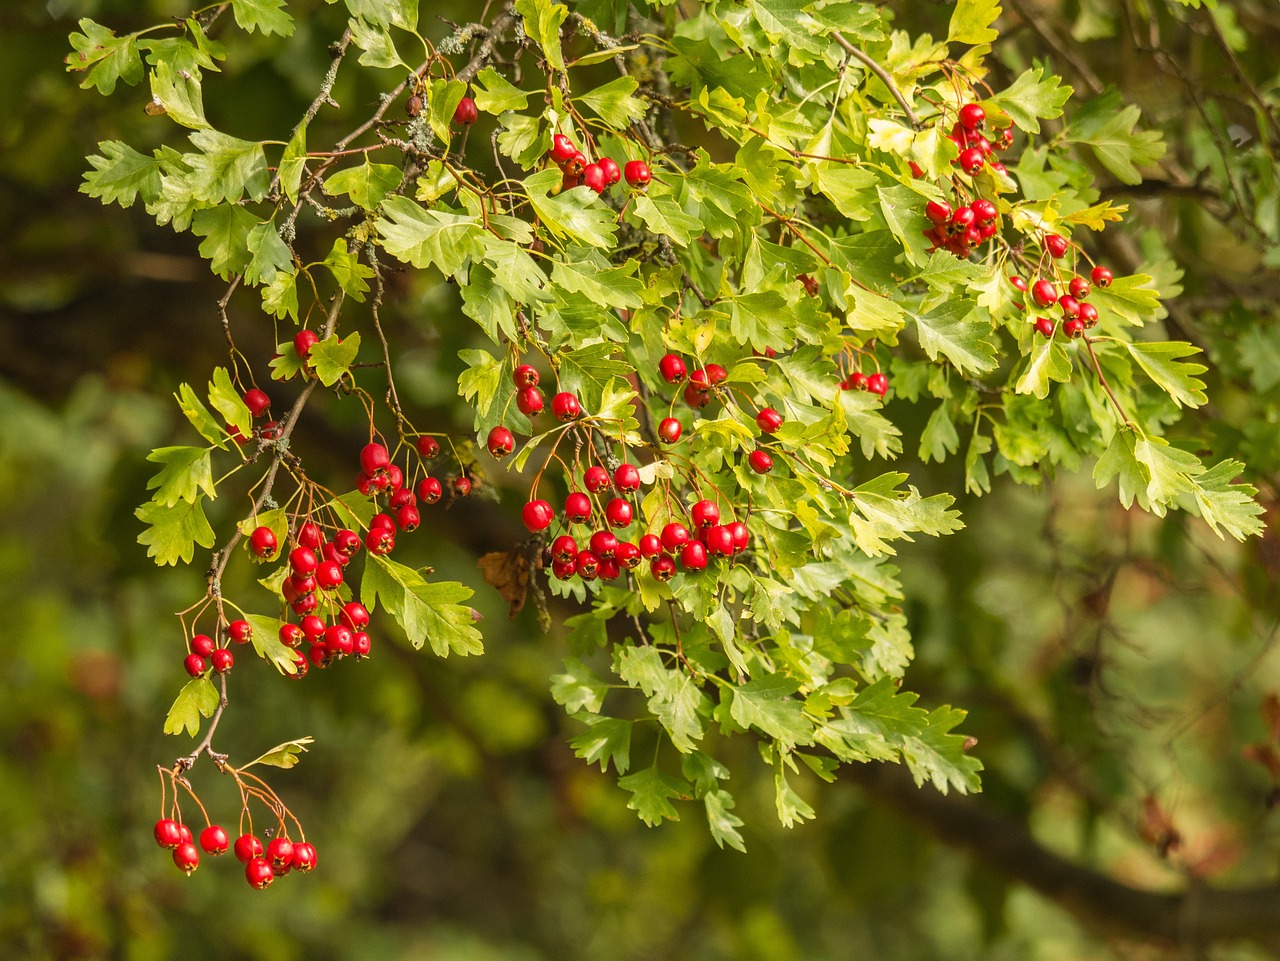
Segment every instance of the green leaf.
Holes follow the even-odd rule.
[[[397,51],[393,40],[386,26],[354,15],[349,21],[353,42],[362,52],[357,62],[361,65],[377,69],[407,68]]]
[[[182,383],[179,387],[179,392],[174,395],[182,412],[201,435],[212,444],[224,449],[226,445],[227,435],[221,424],[213,416],[188,384]]]
[[[506,111],[526,110],[531,94],[516,87],[491,67],[486,67],[477,74],[473,84],[475,104],[481,112],[496,114]]]
[[[959,448],[959,438],[948,410],[948,403],[944,401],[932,413],[921,436],[919,451],[919,456],[925,464],[932,460],[942,463],[948,454],[954,454]]]
[[[361,166],[340,171],[330,176],[324,181],[323,190],[326,195],[333,196],[349,194],[355,205],[372,212],[402,183],[403,172],[396,166],[370,163],[366,156],[366,162]]]
[[[997,93],[989,99],[1006,112],[1020,129],[1032,134],[1040,134],[1039,119],[1056,119],[1062,115],[1064,105],[1073,93],[1072,88],[1061,84],[1061,78],[1057,76],[1045,77],[1045,68],[1035,67],[1025,71],[1005,90]]]
[[[217,709],[220,698],[218,690],[206,675],[189,680],[179,692],[168,713],[163,730],[165,734],[179,734],[185,731],[194,737],[199,733],[201,716],[210,718]]]
[[[162,185],[159,159],[141,154],[121,141],[104,141],[98,145],[101,155],[90,155],[87,159],[93,170],[86,173],[79,191],[106,204],[117,203],[122,207],[130,207],[140,195],[144,203],[152,203],[159,197]]]
[[[603,772],[611,761],[619,774],[625,774],[630,765],[630,747],[633,722],[625,720],[578,712],[574,718],[588,725],[588,730],[572,739],[570,745],[578,756],[589,764],[598,762]]]
[[[1205,372],[1208,368],[1202,364],[1187,362],[1179,359],[1201,352],[1199,348],[1185,342],[1132,343],[1120,341],[1145,373],[1180,406],[1199,407],[1207,402],[1203,381],[1196,376]]]
[[[852,498],[855,509],[849,518],[855,541],[865,553],[875,556],[895,553],[888,542],[898,539],[912,540],[910,533],[918,532],[935,536],[956,531],[963,527],[958,511],[949,510],[955,499],[950,494],[937,494],[924,499],[914,487],[902,491],[894,489],[907,478],[905,474],[888,473],[855,489]]]
[[[973,45],[989,44],[997,38],[1000,33],[991,26],[1002,12],[998,0],[957,0],[950,22],[947,43],[956,42]]]
[[[67,71],[88,71],[80,86],[83,90],[93,85],[103,96],[112,94],[119,79],[131,85],[141,81],[143,68],[135,34],[118,37],[110,30],[85,17],[77,23],[83,33],[71,33],[69,40],[75,52],[66,56]]]
[[[269,615],[247,614],[245,616],[253,628],[251,643],[258,656],[272,663],[282,675],[292,676],[298,672],[295,662],[295,651],[284,644],[278,636],[282,623],[280,619]]]
[[[361,341],[359,332],[353,332],[341,339],[335,334],[313,345],[308,356],[308,361],[320,382],[326,387],[334,385],[348,373],[357,356]]]
[[[1134,458],[1147,469],[1148,477],[1146,494],[1150,510],[1160,516],[1165,515],[1165,507],[1181,494],[1193,493],[1198,488],[1192,477],[1204,471],[1204,467],[1195,455],[1174,447],[1162,438],[1147,436],[1138,438],[1134,446]]]
[[[481,635],[474,625],[472,608],[461,603],[474,595],[472,590],[456,582],[428,582],[418,571],[383,556],[369,554],[366,560],[360,591],[363,602],[372,613],[380,602],[405,631],[410,643],[417,649],[429,641],[433,651],[442,658],[452,652],[462,655],[483,653]]]
[[[294,132],[283,153],[278,172],[282,189],[291,203],[298,203],[299,192],[306,165],[306,143],[307,125],[300,123]]]
[[[516,0],[515,10],[524,20],[525,31],[528,36],[541,46],[545,59],[550,67],[563,73],[566,69],[559,35],[560,27],[568,16],[569,10],[564,5],[546,0]]]
[[[208,129],[210,126],[206,119],[203,106],[200,80],[194,74],[175,71],[170,63],[161,60],[153,69],[150,80],[153,102],[163,106],[165,114],[181,125],[196,130]]]
[[[615,651],[615,672],[630,686],[642,690],[648,697],[648,708],[664,727],[676,748],[685,753],[692,751],[705,732],[700,714],[710,703],[690,675],[680,668],[666,668],[656,647],[647,645],[642,647],[624,646]]]
[[[175,446],[158,448],[147,455],[147,460],[163,465],[162,469],[147,482],[147,490],[156,490],[152,500],[162,507],[172,506],[180,501],[194,502],[201,491],[212,499],[215,493],[211,470],[211,452],[206,448]]]
[[[1108,288],[1095,287],[1090,295],[1090,300],[1099,310],[1100,320],[1104,322],[1113,315],[1134,326],[1141,326],[1152,320],[1163,318],[1166,312],[1160,304],[1159,292],[1151,287],[1154,278],[1145,274],[1117,277]]]
[[[352,16],[360,17],[371,23],[402,28],[407,31],[416,31],[419,15],[419,0],[345,0],[346,5]],[[331,4],[335,0],[328,0]]]
[[[986,337],[991,331],[991,324],[983,319],[983,314],[974,310],[974,304],[960,299],[949,299],[925,314],[915,315],[919,345],[933,361],[941,354],[952,362],[962,373],[981,373],[996,368],[997,349]]]
[[[210,406],[220,414],[228,427],[237,429],[242,437],[249,438],[253,433],[252,415],[242,398],[241,392],[232,384],[229,374],[225,368],[219,367],[213,371],[213,379],[209,385],[208,394]]]
[[[374,270],[360,262],[358,251],[348,249],[347,240],[338,237],[323,263],[346,294],[358,302],[364,302],[365,294],[370,290],[367,280],[375,276]]]
[[[649,230],[657,234],[665,235],[681,246],[687,246],[704,232],[703,224],[697,218],[687,214],[675,200],[669,196],[655,195],[641,195],[636,198],[629,210],[644,223]]]
[[[288,316],[295,321],[299,320],[297,289],[297,272],[291,271],[278,273],[272,282],[264,285],[261,291],[264,311],[278,319]],[[290,361],[282,354],[271,362],[272,369],[278,372],[290,365]],[[292,359],[292,373],[298,372],[302,367],[294,352]],[[288,347],[292,349],[291,342]]]
[[[551,680],[551,692],[554,700],[565,707],[567,713],[574,714],[584,710],[598,714],[609,687],[588,667],[579,658],[571,657],[564,660],[565,673],[553,676]]]
[[[1136,434],[1133,430],[1126,428],[1115,432],[1107,449],[1096,465],[1092,475],[1099,490],[1108,485],[1113,478],[1118,478],[1120,502],[1126,509],[1130,507],[1136,497],[1144,494],[1150,474],[1135,456]]]
[[[194,235],[204,238],[199,247],[200,254],[210,261],[210,268],[217,276],[226,279],[244,271],[250,263],[249,239],[259,219],[251,212],[242,207],[230,203],[196,211],[193,218],[191,230]]]
[[[302,737],[278,745],[246,764],[240,766],[238,770],[242,771],[254,765],[258,764],[286,769],[292,768],[299,762],[301,753],[305,753],[308,745],[314,742],[314,737]]]
[[[604,343],[562,352],[556,355],[561,389],[577,393],[585,413],[596,414],[595,407],[601,403],[608,387],[618,378],[625,378],[634,371],[626,361],[613,359],[613,355],[618,351],[618,344]]]
[[[706,793],[703,799],[710,831],[718,847],[723,848],[726,844],[742,853],[746,851],[745,843],[741,835],[736,829],[745,823],[732,812],[735,803],[731,794],[723,790],[714,790]]]
[[[598,251],[577,249],[567,252],[566,258],[553,260],[551,276],[552,282],[568,293],[581,295],[592,303],[611,308],[623,309],[641,307],[643,286],[640,280],[634,276],[637,264],[630,260],[625,266],[613,267]]]
[[[1198,476],[1196,482],[1195,500],[1202,518],[1220,538],[1225,533],[1240,541],[1249,536],[1261,535],[1266,528],[1258,518],[1264,513],[1264,509],[1255,499],[1258,490],[1252,485],[1233,482],[1246,467],[1238,461],[1226,460]]]
[[[1120,91],[1114,88],[1090,100],[1074,113],[1065,136],[1070,141],[1088,145],[1101,163],[1124,184],[1136,185],[1143,180],[1137,166],[1153,164],[1165,154],[1165,148],[1159,130],[1133,131],[1141,113],[1137,106],[1126,105]]]
[[[574,188],[553,196],[549,193],[561,187],[562,173],[553,167],[526,178],[523,183],[532,206],[539,219],[557,236],[611,250],[615,247],[616,214],[588,188]]]
[[[249,285],[254,286],[273,283],[281,273],[292,274],[294,270],[293,255],[289,248],[280,237],[273,220],[255,225],[249,233],[246,243],[250,254],[250,260],[245,269],[244,278]]]
[[[458,106],[467,91],[467,85],[460,81],[437,78],[427,85],[428,102],[427,119],[432,132],[442,142],[447,144],[451,141],[453,134],[452,120]]]
[[[265,35],[276,34],[287,37],[293,33],[293,18],[284,10],[285,0],[232,0],[232,9],[236,23],[243,29],[250,32],[257,30]]]
[[[402,195],[384,200],[376,227],[383,238],[382,245],[393,256],[416,267],[436,266],[447,278],[460,272],[469,259],[482,257],[485,249],[480,236],[484,229],[479,217],[440,210],[427,210]]]
[[[903,757],[918,787],[928,780],[942,793],[947,794],[952,787],[961,794],[980,791],[979,771],[984,767],[977,758],[969,756],[963,749],[967,738],[950,732],[966,717],[966,712],[946,705],[929,713],[924,728],[919,735],[910,735],[903,738],[901,749]]]
[[[775,784],[775,800],[779,821],[789,829],[804,820],[816,818],[816,812],[791,786],[787,779],[781,751],[778,751],[778,760],[774,762]]]
[[[923,266],[930,260],[923,232],[933,226],[923,212],[924,208],[922,195],[910,187],[900,185],[891,187],[877,187],[881,212],[891,232],[898,238],[912,263]]]
[[[1071,361],[1065,347],[1056,339],[1045,340],[1041,338],[1032,349],[1027,368],[1015,384],[1015,392],[1022,394],[1031,394],[1040,399],[1048,396],[1051,382],[1069,382],[1072,371]]]
[[[622,76],[575,98],[578,103],[587,107],[609,125],[619,129],[626,129],[630,124],[643,118],[648,107],[645,102],[633,96],[639,85],[636,79],[630,76]]]
[[[195,199],[208,204],[235,203],[246,195],[251,199],[260,201],[266,194],[271,182],[262,143],[242,140],[213,130],[197,130],[190,135],[191,142],[202,152],[183,156],[191,170],[188,182]]]
[[[177,565],[178,561],[191,563],[195,546],[209,548],[213,546],[215,535],[204,514],[203,498],[198,497],[192,502],[179,501],[167,507],[150,500],[135,510],[135,515],[148,527],[138,537],[138,543],[148,547],[148,556],[154,558],[157,565]]]
[[[638,813],[639,817],[650,826],[655,826],[665,820],[680,820],[677,812],[670,802],[670,798],[683,799],[690,796],[691,790],[687,782],[663,773],[656,766],[619,778],[619,786],[632,794],[627,806]]]
[[[794,697],[800,686],[798,681],[781,674],[771,674],[737,686],[726,684],[722,689],[722,700],[715,717],[723,723],[726,714],[744,729],[754,728],[788,746],[811,744],[814,736],[813,723],[804,713],[804,702]]]
[[[849,431],[859,439],[863,456],[868,459],[874,455],[890,459],[902,451],[901,430],[880,412],[881,400],[868,392],[840,391],[840,399]]]

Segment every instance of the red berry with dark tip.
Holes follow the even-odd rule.
[[[645,187],[652,179],[652,173],[648,163],[642,160],[633,160],[626,163],[624,170],[624,175],[627,182],[633,188]]]
[[[744,522],[740,521],[736,521],[726,526],[732,537],[732,552],[735,554],[740,553],[746,549],[749,544],[750,537],[748,528]]]
[[[517,408],[527,416],[532,417],[542,412],[544,408],[544,398],[542,392],[536,387],[527,387],[517,392],[516,397]]]
[[[588,581],[593,580],[597,577],[599,572],[600,558],[588,549],[579,552],[575,561],[576,573],[582,579]]]
[[[478,109],[472,97],[464,96],[459,102],[455,110],[453,117],[454,124],[461,126],[469,126],[475,123],[478,118]]]
[[[1034,301],[1041,307],[1048,307],[1057,302],[1058,296],[1057,290],[1052,282],[1046,279],[1039,279],[1032,285],[1031,292]]]
[[[166,818],[155,822],[153,833],[157,844],[163,848],[173,849],[179,846],[182,842],[179,824],[173,819]]]
[[[195,871],[198,866],[200,857],[199,852],[195,845],[190,842],[184,842],[173,850],[172,858],[176,866],[188,876]]]
[[[974,176],[980,173],[985,163],[985,157],[983,151],[976,147],[970,147],[961,151],[958,160],[958,164],[965,173]]]
[[[687,376],[687,368],[683,359],[674,354],[668,354],[663,356],[659,362],[659,371],[664,380],[669,383],[674,384],[684,381]]]
[[[511,431],[503,425],[497,425],[489,431],[486,444],[489,453],[496,458],[501,459],[511,453],[514,448],[514,437]]]
[[[748,464],[753,471],[759,474],[767,474],[772,470],[773,464],[772,457],[766,451],[759,449],[755,449],[748,455]]]
[[[275,874],[267,860],[261,857],[255,857],[247,862],[245,873],[247,882],[255,889],[266,889],[274,880]]]
[[[1066,318],[1070,319],[1078,316],[1080,311],[1080,303],[1072,296],[1068,294],[1063,296],[1058,300],[1058,305]]]
[[[711,500],[704,499],[695,503],[690,510],[690,519],[696,529],[702,529],[709,528],[719,523],[720,517],[719,507]]]
[[[569,137],[562,134],[555,134],[553,138],[553,144],[549,154],[550,158],[557,164],[561,164],[570,159],[577,153],[577,149]]]
[[[681,548],[691,539],[690,533],[684,525],[678,522],[671,522],[663,527],[661,534],[661,541],[663,549],[668,553],[674,553]]]
[[[633,492],[639,489],[641,485],[641,478],[639,470],[634,464],[624,463],[618,466],[614,472],[613,483],[618,490],[626,492]]]
[[[650,569],[652,574],[655,579],[661,582],[669,581],[674,575],[676,571],[675,562],[671,557],[664,555],[660,555],[652,558],[650,564]]]
[[[353,600],[344,604],[339,613],[340,621],[354,631],[364,629],[370,622],[370,614],[366,607],[358,601]]]
[[[605,505],[605,517],[610,526],[616,528],[625,528],[632,523],[634,515],[633,506],[623,498],[613,498]]]
[[[540,499],[527,502],[522,509],[522,519],[524,524],[529,531],[535,533],[547,529],[553,521],[555,516],[554,509],[549,502]]]
[[[390,454],[384,445],[375,442],[366,445],[362,450],[360,456],[361,467],[364,472],[371,476],[387,469],[390,465]]]
[[[1110,286],[1114,278],[1111,270],[1105,266],[1097,265],[1091,270],[1091,281],[1094,286],[1105,289]]]
[[[324,634],[326,627],[324,620],[313,614],[302,617],[300,628],[303,633],[304,638],[309,641],[314,642]]]
[[[610,477],[608,471],[603,467],[599,465],[592,465],[585,470],[583,479],[584,485],[589,492],[597,492],[609,486],[610,484]]]
[[[278,634],[280,641],[286,646],[292,648],[297,648],[306,637],[300,625],[289,622],[285,622],[281,627]]]
[[[209,825],[200,834],[200,846],[204,852],[212,856],[218,856],[228,852],[230,842],[227,832],[220,825]]]
[[[592,509],[590,498],[584,492],[572,492],[566,496],[564,511],[568,523],[585,523],[590,520]]]
[[[650,533],[646,533],[640,538],[637,546],[641,556],[645,558],[651,558],[661,553],[663,549],[662,541],[656,534]]]
[[[252,639],[253,631],[251,624],[246,620],[238,619],[230,622],[227,626],[227,633],[229,637],[233,642],[242,644],[247,643]]]
[[[950,204],[945,201],[930,200],[926,205],[925,213],[927,218],[933,223],[940,226],[949,222],[953,214],[953,210]]]
[[[1080,304],[1079,318],[1087,329],[1096,326],[1098,319],[1098,313],[1097,308],[1093,305],[1088,303]]]
[[[303,873],[307,873],[314,869],[317,859],[317,855],[314,846],[306,842],[301,842],[294,845],[291,865],[293,870]]]
[[[214,672],[220,675],[228,672],[233,666],[234,662],[234,658],[230,650],[223,648],[218,648],[213,651],[210,657],[210,661]]]
[[[601,530],[593,533],[590,539],[588,547],[590,552],[602,559],[612,558],[619,542],[615,534],[607,530]]]
[[[1085,322],[1077,317],[1064,321],[1063,326],[1063,331],[1068,337],[1077,338],[1082,335],[1085,328]]]
[[[272,557],[276,553],[278,545],[276,536],[270,528],[263,526],[259,526],[252,531],[249,540],[250,550],[257,557],[263,559]]]
[[[1067,239],[1056,233],[1049,233],[1044,238],[1044,247],[1050,254],[1053,258],[1060,258],[1064,256],[1068,249],[1069,243]]]
[[[512,376],[513,383],[517,389],[524,389],[537,386],[540,381],[540,375],[537,369],[531,365],[527,364],[520,364],[513,369]]]
[[[641,556],[639,548],[633,543],[629,541],[620,541],[615,551],[614,558],[621,568],[628,570],[633,570],[640,564]]]
[[[365,544],[370,553],[381,556],[388,554],[394,549],[395,543],[394,531],[381,527],[372,527],[366,535]]]
[[[239,861],[246,863],[255,858],[261,857],[264,851],[263,843],[255,835],[245,834],[238,837],[234,844],[234,853]]]
[[[657,431],[659,437],[664,443],[673,444],[679,440],[682,432],[682,426],[679,420],[673,417],[667,417],[662,420],[659,425]]]
[[[597,162],[585,166],[582,173],[582,183],[594,192],[600,195],[608,186],[608,175]]]
[[[1084,277],[1076,276],[1071,278],[1069,285],[1069,293],[1079,301],[1084,301],[1088,296],[1091,291],[1091,285]]]
[[[453,492],[456,497],[467,497],[471,492],[473,487],[471,479],[465,476],[459,476],[454,478],[451,485]]]
[[[986,115],[984,108],[977,103],[968,103],[961,107],[958,113],[958,119],[961,125],[970,130],[975,130],[981,127],[985,121]]]
[[[982,224],[994,221],[998,215],[998,210],[993,202],[985,198],[978,198],[971,203],[970,207],[974,212],[978,223]]]
[[[681,548],[681,566],[686,570],[695,572],[705,570],[707,563],[707,549],[700,541],[690,541]]]
[[[709,390],[698,388],[692,380],[684,387],[683,396],[686,403],[695,409],[700,409],[705,407],[710,403],[711,397]]]
[[[443,489],[439,480],[428,476],[418,483],[416,493],[419,500],[429,505],[437,503],[442,497]]]
[[[574,420],[582,413],[577,396],[570,392],[560,392],[553,397],[552,404],[553,415],[562,422],[569,422]]]
[[[714,555],[728,556],[733,553],[733,536],[728,527],[723,525],[716,525],[709,528],[705,534],[705,542],[708,553]]]
[[[1035,320],[1035,329],[1042,335],[1047,338],[1052,337],[1055,329],[1055,324],[1051,317],[1041,315]]]
[[[779,412],[772,408],[764,408],[757,414],[756,420],[757,425],[762,432],[768,434],[774,434],[783,425],[783,417]]]
[[[217,645],[212,638],[204,634],[197,634],[192,637],[189,643],[189,647],[191,652],[205,658],[209,657]]]
[[[574,560],[581,547],[571,535],[561,535],[552,543],[551,548],[552,557],[557,561],[566,562]]]
[[[605,175],[606,179],[606,186],[611,186],[617,184],[622,178],[622,172],[617,163],[612,158],[606,157],[602,157],[597,162],[597,164]]]
[[[431,459],[438,455],[440,448],[439,443],[434,436],[426,435],[422,435],[417,438],[415,444],[416,450],[421,457],[425,459]]]

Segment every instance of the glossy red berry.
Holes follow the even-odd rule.
[[[610,477],[608,472],[603,466],[597,465],[592,465],[585,470],[583,479],[584,485],[589,492],[597,492],[609,486],[610,484]]]
[[[511,453],[514,448],[514,437],[511,431],[503,425],[497,425],[489,431],[486,443],[489,453],[496,458],[500,459]]]
[[[213,651],[210,657],[210,661],[214,672],[221,675],[227,673],[233,666],[234,662],[234,658],[230,650],[223,648],[218,648]]]
[[[319,525],[311,521],[307,521],[298,526],[296,537],[298,545],[313,550],[318,550],[323,542],[323,533]]]
[[[286,646],[292,648],[297,648],[306,637],[300,625],[289,622],[284,622],[278,633],[280,641]]]
[[[767,474],[772,470],[773,464],[773,459],[767,452],[761,449],[755,449],[748,455],[748,464],[753,471],[759,474]]]
[[[594,192],[600,195],[608,186],[608,175],[597,162],[585,166],[582,173],[582,183]]]
[[[681,548],[681,566],[686,570],[695,572],[705,570],[707,563],[707,551],[705,545],[698,541],[690,541]]]
[[[617,536],[609,530],[600,530],[593,533],[590,539],[588,547],[590,552],[603,560],[613,558],[614,554],[619,543]]]
[[[684,360],[675,354],[668,354],[663,356],[659,362],[659,371],[665,382],[673,384],[683,382],[687,376],[687,370]]]
[[[620,541],[614,553],[614,559],[622,569],[633,570],[639,565],[641,558],[639,547],[630,541]]]
[[[1084,301],[1088,296],[1091,291],[1091,285],[1084,277],[1076,276],[1071,278],[1069,285],[1069,293],[1079,301]]]
[[[1085,328],[1085,322],[1078,317],[1064,321],[1063,326],[1063,331],[1068,337],[1077,338],[1082,335]]]
[[[406,532],[411,532],[417,529],[421,523],[421,515],[415,504],[405,504],[398,509],[396,515],[396,522],[399,529]]]
[[[517,392],[516,397],[517,408],[527,416],[532,417],[542,412],[544,408],[544,396],[537,387],[527,387]]]
[[[352,600],[344,604],[340,610],[339,615],[341,622],[354,631],[364,629],[370,622],[370,614],[366,607],[358,601]]]
[[[875,372],[867,376],[867,390],[883,398],[888,391],[888,385],[887,376],[882,372]]]
[[[732,533],[726,525],[716,525],[709,528],[705,533],[705,542],[708,554],[713,555],[728,556],[733,553],[733,538]]]
[[[552,398],[552,411],[557,420],[568,422],[575,420],[582,413],[577,396],[570,392],[559,392]]]
[[[1013,275],[1009,277],[1010,284],[1016,289],[1024,293],[1028,291],[1029,287],[1026,281],[1018,275]]]
[[[426,435],[420,435],[415,442],[415,446],[418,453],[423,459],[431,459],[438,455],[440,448],[439,443],[434,436]]]
[[[587,494],[579,491],[569,493],[565,501],[564,512],[568,523],[586,523],[590,519],[592,511],[591,502]]]
[[[257,557],[264,559],[274,556],[278,547],[276,535],[269,527],[259,526],[252,531],[249,538],[250,551]]]
[[[679,440],[682,432],[682,426],[679,420],[673,417],[667,417],[662,420],[659,425],[657,431],[659,437],[664,443],[673,444]]]
[[[684,388],[683,395],[685,402],[691,407],[695,409],[700,409],[705,407],[710,403],[711,397],[709,390],[700,388],[691,380]]]
[[[628,463],[621,463],[614,472],[613,483],[617,489],[624,492],[633,492],[639,489],[641,485],[641,478],[639,470],[635,465]]]
[[[184,842],[173,850],[172,858],[177,867],[189,876],[198,867],[200,858],[199,851],[192,842]]]
[[[305,361],[309,354],[312,347],[319,342],[319,337],[315,332],[309,329],[303,329],[296,334],[293,339],[293,346],[299,358]]]
[[[1068,249],[1069,243],[1067,239],[1056,233],[1051,233],[1044,236],[1044,248],[1053,258],[1060,258],[1064,256]]]
[[[971,176],[977,175],[982,169],[985,163],[984,153],[978,147],[970,147],[961,151],[957,163],[963,171]]]
[[[527,364],[520,364],[513,369],[512,376],[513,383],[517,389],[526,389],[532,387],[536,387],[540,381],[540,375],[537,369],[531,365]]]
[[[210,825],[201,832],[199,839],[200,846],[205,853],[214,856],[222,855],[229,849],[230,841],[227,832],[220,825]]]
[[[264,848],[262,842],[255,835],[245,834],[238,837],[234,844],[234,853],[238,860],[247,864],[250,860],[263,856]]]
[[[253,388],[245,392],[243,399],[251,414],[255,418],[262,416],[270,407],[270,398],[266,393],[257,388]]]
[[[690,510],[690,519],[695,529],[706,529],[718,524],[720,519],[720,511],[716,503],[710,500],[704,499],[695,503]]]
[[[352,655],[357,659],[362,659],[369,656],[371,649],[371,637],[365,632],[361,631],[357,631],[353,633]]]
[[[1034,301],[1041,307],[1048,307],[1057,302],[1058,296],[1057,291],[1053,283],[1046,279],[1039,279],[1032,285],[1031,292]]]
[[[646,533],[640,537],[637,547],[641,556],[645,558],[650,558],[656,556],[662,552],[663,548],[662,542],[658,535],[651,533]]]
[[[274,880],[275,874],[267,860],[261,857],[255,857],[247,862],[245,873],[247,882],[255,889],[266,889]]]
[[[582,550],[577,556],[575,562],[576,573],[582,579],[587,581],[594,580],[599,574],[600,558],[589,550]]]
[[[456,497],[467,497],[471,493],[473,485],[471,479],[465,476],[460,476],[454,478],[451,484],[453,492]]]
[[[740,553],[748,547],[750,538],[749,531],[746,524],[741,521],[736,521],[726,526],[732,537],[732,550],[734,554]]]
[[[189,647],[191,652],[205,658],[209,657],[214,649],[216,648],[216,644],[212,638],[204,634],[197,634],[192,637],[189,643]]]
[[[779,412],[772,408],[764,408],[757,414],[756,420],[757,425],[762,432],[768,434],[774,434],[783,425],[783,417]]]
[[[249,622],[241,619],[230,621],[227,627],[227,633],[229,637],[233,642],[242,644],[247,643],[251,640],[253,633],[253,629]]]
[[[395,535],[393,531],[383,527],[372,527],[365,536],[365,544],[370,553],[381,556],[388,554],[395,548]]]
[[[1036,319],[1035,324],[1036,331],[1046,338],[1052,337],[1055,329],[1055,323],[1050,317],[1042,315]]]
[[[429,505],[437,503],[443,495],[443,487],[438,479],[429,476],[420,481],[416,489],[416,493],[419,500]]]
[[[547,529],[553,521],[555,516],[554,509],[550,503],[545,500],[538,499],[527,502],[522,509],[522,520],[528,530],[535,533]]]
[[[930,200],[926,205],[925,212],[928,219],[933,223],[940,226],[949,222],[953,214],[953,210],[950,204],[945,201]]]
[[[652,574],[655,579],[661,582],[669,581],[674,575],[676,571],[675,562],[671,557],[664,555],[660,555],[652,558],[650,564],[650,569]]]
[[[612,186],[618,183],[622,178],[622,172],[617,163],[612,158],[606,157],[602,157],[597,162],[597,164],[605,175],[606,179],[606,186]]]
[[[846,390],[866,390],[868,380],[867,375],[859,371],[855,371],[848,376],[841,386]]]
[[[633,188],[645,187],[652,179],[652,173],[648,163],[642,160],[631,160],[624,166],[624,175],[627,182]]]
[[[327,627],[323,619],[315,615],[309,615],[302,618],[300,628],[303,633],[304,638],[309,641],[314,642],[323,635]]]
[[[553,144],[549,154],[550,158],[557,164],[561,164],[567,161],[577,153],[577,149],[569,137],[562,134],[555,134],[553,138]]]
[[[998,210],[993,202],[985,198],[978,198],[971,203],[970,207],[974,212],[978,223],[982,224],[994,221],[998,215]]]
[[[1097,265],[1091,270],[1091,278],[1092,284],[1096,287],[1105,289],[1110,286],[1114,278],[1111,270],[1105,266]]]
[[[576,575],[576,551],[574,557],[567,560],[556,558],[552,563],[552,574],[557,578],[563,580],[567,580]]]
[[[182,843],[182,838],[179,824],[173,819],[166,818],[157,821],[154,826],[153,834],[158,845],[162,847],[171,849],[176,848]]]
[[[473,99],[468,96],[464,96],[459,102],[455,110],[453,117],[453,123],[460,126],[469,126],[475,123],[478,118],[478,109]]]
[[[559,535],[551,545],[551,551],[553,559],[563,562],[571,561],[575,559],[580,548],[575,539],[569,535]]]
[[[681,548],[691,539],[690,533],[684,525],[678,522],[671,522],[663,527],[661,534],[661,541],[664,551],[673,554]]]
[[[294,846],[290,840],[282,836],[274,837],[268,844],[265,854],[267,860],[278,875],[287,871],[291,866],[294,850]]]
[[[968,103],[961,107],[958,113],[958,119],[961,125],[970,130],[975,130],[981,127],[985,121],[986,115],[984,108],[977,103]]]
[[[1078,316],[1080,311],[1080,303],[1073,296],[1066,294],[1059,298],[1058,305],[1063,313],[1064,317],[1070,319]]]
[[[1098,319],[1098,313],[1097,309],[1094,305],[1087,303],[1080,304],[1079,318],[1087,329],[1096,326]]]
[[[314,846],[307,842],[301,842],[294,845],[291,865],[293,870],[303,873],[308,873],[316,867],[317,855]]]
[[[370,529],[377,528],[382,528],[394,532],[396,529],[395,520],[387,513],[378,513],[371,518],[370,525]]]
[[[613,498],[605,505],[605,517],[610,526],[616,528],[625,528],[633,522],[634,512],[631,503],[621,498]]]

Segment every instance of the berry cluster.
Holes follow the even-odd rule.
[[[1093,287],[1107,288],[1114,279],[1111,269],[1101,265],[1092,266],[1089,279],[1074,273],[1065,279],[1054,265],[1052,269],[1055,279],[1039,278],[1029,285],[1021,276],[1013,275],[1009,278],[1012,286],[1020,292],[1029,294],[1036,307],[1048,310],[1056,305],[1062,312],[1061,324],[1063,333],[1073,339],[1097,325],[1099,316],[1095,305],[1085,302]],[[1044,251],[1053,259],[1063,258],[1070,248],[1070,242],[1056,234],[1046,234],[1043,243]],[[1035,329],[1045,337],[1052,338],[1059,322],[1050,314],[1045,313],[1035,316]],[[1025,304],[1019,302],[1018,307],[1024,310]],[[1061,294],[1065,281],[1066,292]]]
[[[562,189],[570,189],[584,184],[598,195],[624,178],[632,188],[642,188],[650,182],[652,175],[648,163],[642,160],[630,160],[623,169],[611,158],[602,156],[596,162],[589,162],[585,154],[575,146],[567,135],[555,134],[548,156],[562,171]]]
[[[188,642],[189,651],[184,660],[184,668],[191,677],[199,677],[212,669],[214,673],[221,675],[230,671],[234,663],[234,658],[228,646],[218,646],[211,636],[205,634],[195,634]],[[221,633],[232,643],[248,643],[252,638],[253,628],[246,620],[236,619],[225,625]]]

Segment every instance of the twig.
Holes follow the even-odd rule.
[[[869,56],[849,42],[840,32],[836,31],[832,34],[838,44],[852,56],[864,64],[880,79],[902,108],[913,129],[920,129],[920,123],[903,94],[887,71],[878,63]]]

